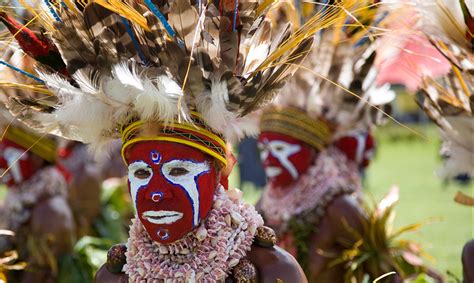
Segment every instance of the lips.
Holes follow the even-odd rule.
[[[282,173],[282,169],[278,167],[270,166],[268,167],[266,167],[265,170],[266,175],[268,178],[272,178],[277,176],[281,174]]]
[[[171,224],[177,221],[183,217],[183,213],[175,211],[144,211],[146,212],[142,213],[142,218],[153,224]]]

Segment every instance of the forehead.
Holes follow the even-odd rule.
[[[207,159],[208,157],[206,154],[192,147],[185,145],[177,143],[164,141],[140,141],[128,147],[125,152],[125,156],[128,163],[138,160],[142,160],[147,161],[151,160],[153,154],[159,153],[161,158],[164,160],[178,159],[199,161],[201,162]]]
[[[274,141],[279,140],[277,141],[282,141],[293,144],[303,144],[303,142],[299,140],[284,134],[277,133],[271,132],[262,132],[259,136],[259,142],[270,141]]]

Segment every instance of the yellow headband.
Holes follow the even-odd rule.
[[[165,125],[158,123],[152,125],[157,126],[157,132],[152,135],[144,135],[141,131],[147,124],[151,124],[150,122],[138,121],[132,122],[122,129],[122,156],[125,163],[127,164],[125,156],[125,149],[129,146],[137,142],[144,141],[167,141],[186,145],[197,149],[215,158],[224,169],[227,165],[226,152],[226,145],[222,137],[215,133],[208,127],[207,127],[198,114],[193,112],[192,117],[193,123],[180,123],[176,122]]]
[[[54,140],[44,137],[39,136],[31,132],[21,128],[22,127],[9,126],[5,134],[5,138],[13,142],[30,151],[36,155],[47,161],[52,163],[56,160],[57,154],[57,146]]]
[[[273,107],[265,110],[260,121],[260,128],[261,132],[273,132],[286,135],[302,141],[322,151],[330,141],[332,135],[332,131],[327,123],[321,120],[314,119],[310,117],[303,111],[297,108],[291,107],[277,108],[279,107]]]

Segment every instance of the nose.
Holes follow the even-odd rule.
[[[159,188],[149,188],[147,191],[146,198],[156,203],[158,203],[166,199],[171,199],[173,196],[171,190],[165,187],[161,187]]]
[[[164,194],[161,192],[151,192],[151,199],[152,201],[157,203],[161,201],[163,197]]]
[[[279,162],[274,156],[271,151],[268,154],[267,158],[263,161],[262,165],[267,167],[270,166],[276,166],[280,163]]]

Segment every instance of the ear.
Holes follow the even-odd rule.
[[[233,168],[237,161],[235,157],[232,152],[232,147],[230,143],[227,143],[226,153],[227,165],[226,167],[220,170],[220,183],[224,186],[227,191],[228,188],[228,178],[231,173]]]

